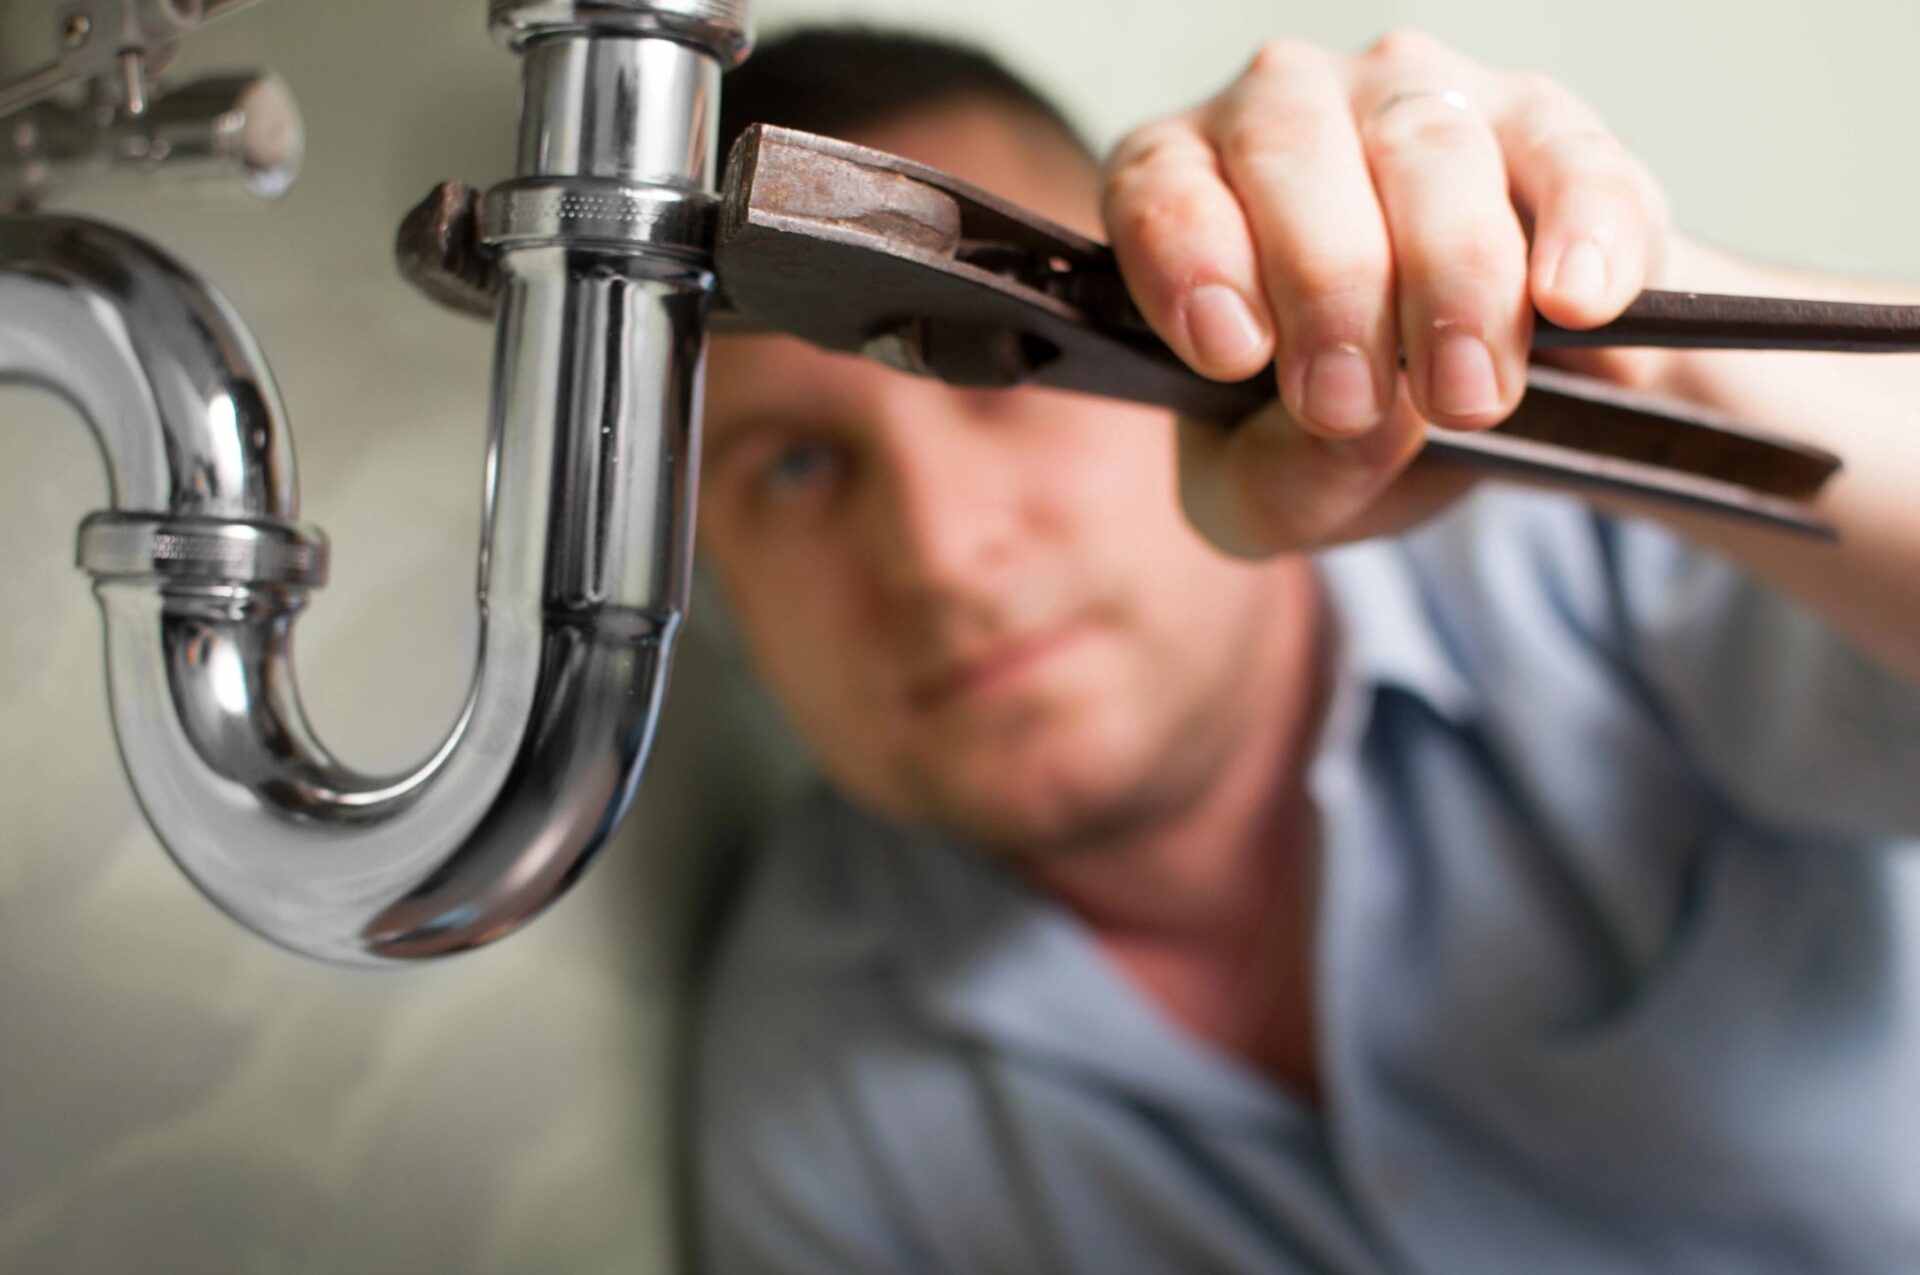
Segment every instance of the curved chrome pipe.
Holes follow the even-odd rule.
[[[324,569],[322,541],[298,526],[292,449],[276,390],[243,324],[214,292],[151,245],[107,226],[55,217],[0,218],[0,380],[38,384],[71,401],[99,437],[111,476],[113,508],[83,525],[80,552],[103,608],[113,714],[123,760],[146,815],[174,858],[220,907],[275,942],[321,958],[375,963],[450,953],[498,938],[536,914],[578,877],[629,805],[651,737],[688,580],[705,305],[713,283],[698,228],[711,201],[716,64],[711,54],[671,38],[597,35],[573,12],[565,29],[537,42],[518,24],[508,34],[526,49],[521,175],[493,200],[503,279],[479,577],[480,653],[467,701],[447,741],[412,772],[364,775],[335,760],[314,736],[300,704],[291,662],[292,624]],[[644,205],[650,219],[608,217]],[[654,92],[672,105],[648,111]]]

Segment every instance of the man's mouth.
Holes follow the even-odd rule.
[[[919,711],[933,711],[953,704],[1010,690],[1090,635],[1092,627],[1088,621],[1078,618],[1052,628],[1006,640],[972,654],[945,663],[929,674],[912,680],[907,696],[912,707]]]

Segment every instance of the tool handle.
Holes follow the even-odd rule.
[[[1593,329],[1571,330],[1538,319],[1532,344],[1537,348],[1653,347],[1702,349],[1803,350],[1868,353],[1920,352],[1920,306],[1649,290],[1637,297],[1617,320]]]

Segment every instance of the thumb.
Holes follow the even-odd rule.
[[[1177,427],[1179,490],[1184,513],[1198,532],[1224,552],[1242,558],[1258,558],[1316,547],[1351,537],[1349,529],[1373,521],[1363,516],[1418,454],[1426,429],[1408,401],[1403,380],[1394,407],[1375,428],[1356,438],[1330,439],[1306,432],[1276,400],[1235,427],[1183,417]]]

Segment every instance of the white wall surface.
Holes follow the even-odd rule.
[[[769,724],[727,654],[698,636],[671,696],[667,734],[636,814],[594,876],[525,934],[479,954],[397,976],[333,971],[278,952],[239,931],[196,896],[146,833],[118,770],[103,697],[97,620],[83,579],[70,565],[74,524],[104,500],[102,471],[87,435],[58,405],[17,390],[0,392],[0,926],[0,1271],[648,1271],[671,1264],[666,1063],[687,901],[705,841],[740,785],[766,785]],[[273,0],[206,33],[182,60],[189,69],[271,65],[289,80],[309,121],[309,164],[293,194],[272,208],[151,187],[64,202],[149,233],[207,274],[255,325],[295,422],[307,516],[333,536],[334,578],[302,623],[300,674],[316,723],[338,753],[367,768],[408,764],[446,728],[466,678],[488,351],[485,327],[438,312],[396,280],[388,251],[396,220],[438,178],[492,182],[510,165],[514,63],[485,37],[482,0]],[[926,0],[835,4],[767,1],[757,8],[764,28],[829,13],[927,25],[983,39],[1058,93],[1102,144],[1131,124],[1194,101],[1231,76],[1261,39],[1287,33],[1355,49],[1390,27],[1421,26],[1496,64],[1549,71],[1591,101],[1665,181],[1679,222],[1712,241],[1785,262],[1908,277],[1920,275],[1909,115],[1920,7],[1892,4],[1619,0],[1597,7],[1520,0],[1290,5],[1209,0],[1173,5],[1128,0]]]

